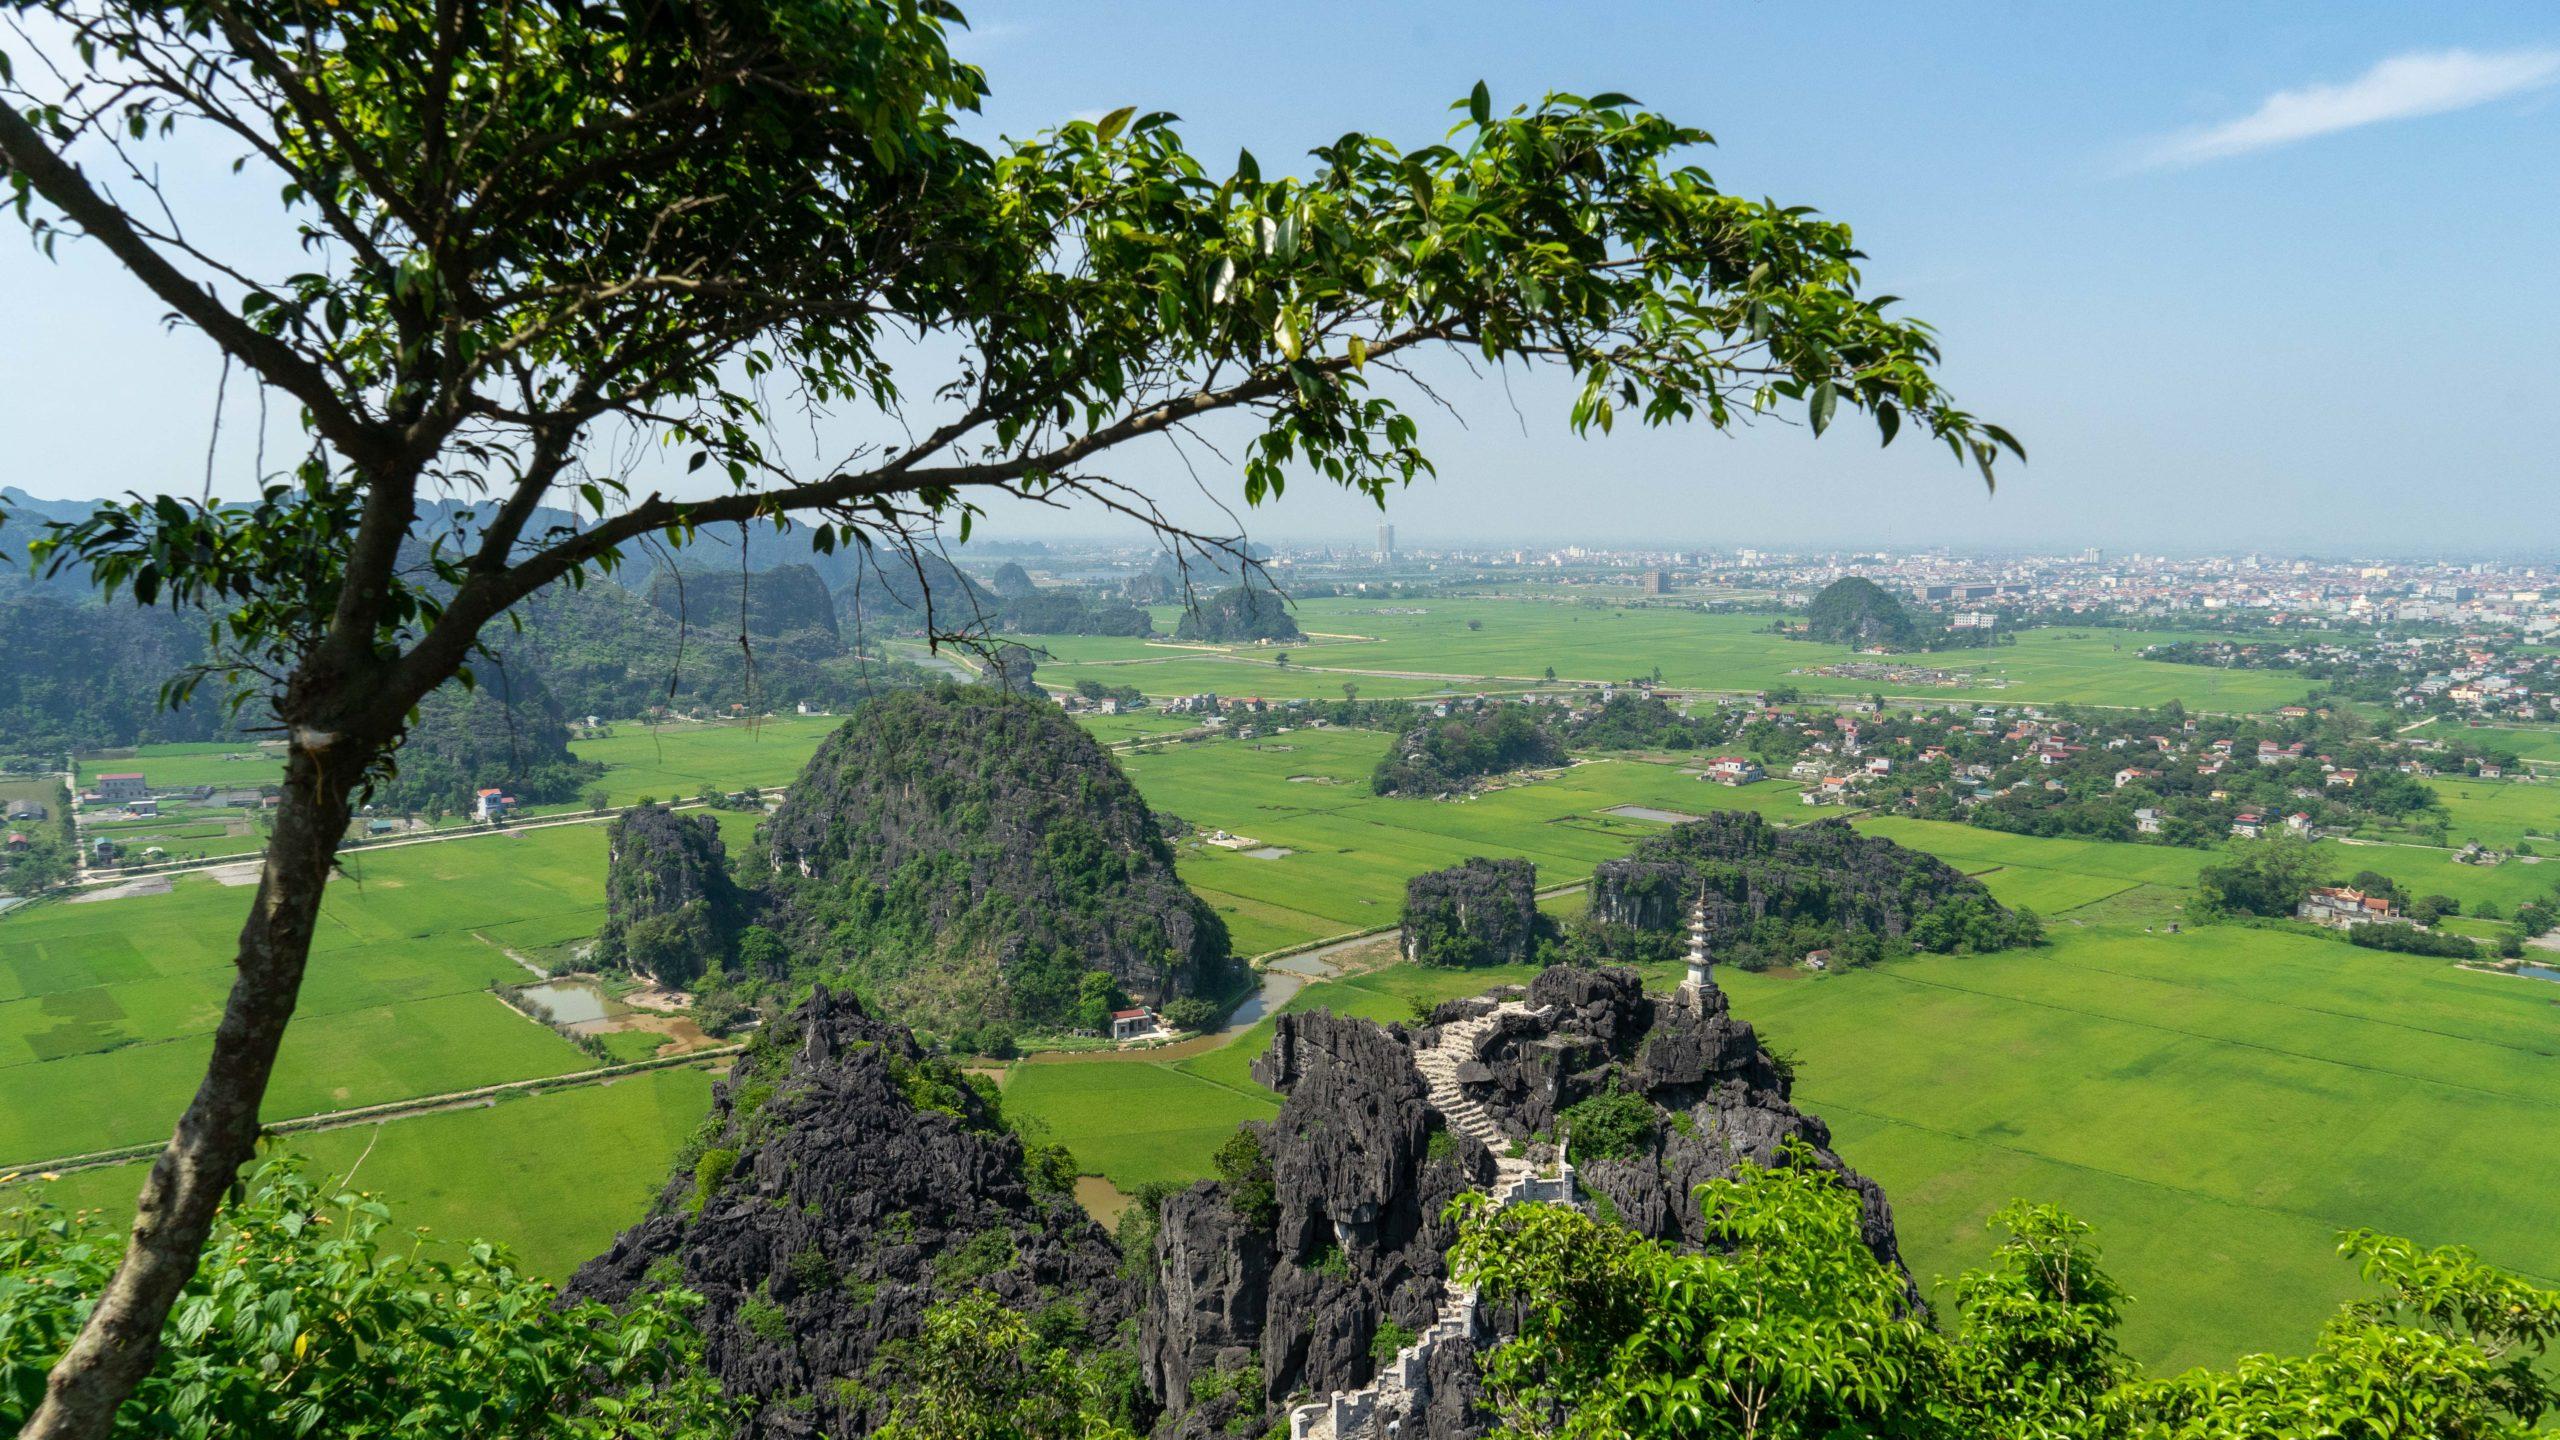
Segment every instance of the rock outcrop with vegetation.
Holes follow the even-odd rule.
[[[1440,1006],[1422,1026],[1385,1025],[1313,1011],[1284,1014],[1254,1073],[1286,1096],[1279,1114],[1221,1157],[1220,1176],[1169,1196],[1158,1210],[1140,1336],[1140,1359],[1150,1394],[1166,1408],[1159,1436],[1256,1435],[1285,1420],[1289,1402],[1365,1385],[1388,1356],[1431,1325],[1444,1304],[1450,1200],[1494,1179],[1495,1149],[1436,1109],[1416,1058],[1459,1022],[1496,1017],[1454,1072],[1456,1090],[1487,1119],[1500,1147],[1551,1161],[1558,1132],[1567,1133],[1587,1204],[1650,1237],[1697,1246],[1708,1240],[1692,1187],[1751,1163],[1784,1164],[1789,1140],[1856,1193],[1873,1252],[1898,1267],[1891,1215],[1880,1191],[1828,1152],[1828,1129],[1787,1102],[1788,1076],[1711,989],[1701,1001],[1645,995],[1633,970],[1553,967],[1531,984]],[[1479,1404],[1474,1356],[1462,1346],[1433,1352],[1423,1413],[1404,1415],[1402,1433],[1472,1437],[1492,1428]]]
[[[1222,997],[1240,981],[1222,921],[1175,876],[1170,850],[1140,795],[1096,741],[1054,706],[981,687],[944,687],[872,700],[819,748],[761,834],[779,903],[776,921],[805,972],[848,979],[894,1018],[950,1030],[998,1020],[1037,1028],[1091,1024],[1088,1002],[1115,992],[1156,1004],[1182,996]]]
[[[682,814],[654,804],[632,810],[608,825],[607,918],[594,957],[599,966],[631,969],[675,990],[688,987],[705,973],[729,963],[751,914],[750,898],[734,883],[716,818],[708,813]]]
[[[871,1018],[851,998],[820,988],[797,1010],[766,1029],[716,1090],[712,1110],[645,1218],[577,1272],[569,1293],[623,1307],[641,1295],[678,1287],[704,1297],[697,1315],[710,1373],[750,1407],[744,1437],[865,1437],[898,1417],[901,1401],[921,1385],[919,1347],[937,1321],[988,1303],[1027,1321],[1037,1344],[1087,1370],[1135,1422],[1145,1407],[1118,1331],[1134,1305],[1111,1240],[1073,1201],[1073,1163],[1057,1148],[1028,1145],[1006,1127],[992,1092],[920,1048],[906,1030]]]
[[[1536,959],[1541,942],[1552,938],[1554,927],[1536,906],[1536,867],[1528,860],[1470,857],[1459,865],[1414,876],[1408,881],[1400,931],[1401,952],[1406,960],[1431,965],[1459,967],[1528,963]]]
[[[1702,895],[1715,959],[1750,969],[1797,962],[1815,950],[1830,950],[1835,964],[1862,963],[1906,951],[1986,951],[2039,941],[2042,929],[2031,912],[2013,911],[1993,900],[1981,884],[1934,857],[1855,830],[1843,819],[1781,829],[1753,812],[1721,811],[1645,839],[1627,857],[1599,864],[1590,883],[1591,904],[1576,942],[1593,954],[1644,960],[1669,960],[1684,947],[1689,909]]]
[[[1919,642],[1920,630],[1899,599],[1874,582],[1860,576],[1846,576],[1830,584],[1813,599],[1806,613],[1804,637],[1812,640],[1855,647],[1907,648]]]
[[[1372,790],[1378,794],[1436,795],[1466,789],[1483,777],[1526,768],[1562,765],[1568,760],[1565,748],[1534,707],[1521,704],[1490,704],[1438,718],[1424,719],[1402,734],[1372,772]]]
[[[1177,626],[1174,638],[1222,644],[1299,640],[1303,635],[1283,598],[1271,589],[1248,582],[1225,589],[1186,610]]]

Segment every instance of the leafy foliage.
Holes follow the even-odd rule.
[[[1654,750],[1693,749],[1715,741],[1718,728],[1709,721],[1692,718],[1654,694],[1634,689],[1615,692],[1589,715],[1566,724],[1564,737],[1577,748]]]
[[[2010,1205],[1992,1223],[2008,1233],[1989,1269],[1960,1277],[1950,1326],[1936,1330],[1909,1301],[1905,1280],[1860,1242],[1857,1197],[1797,1151],[1779,1169],[1750,1168],[1702,1187],[1711,1244],[1705,1252],[1678,1250],[1568,1208],[1518,1204],[1496,1212],[1472,1194],[1453,1207],[1463,1226],[1451,1263],[1493,1303],[1520,1306],[1520,1331],[1486,1357],[1486,1388],[1507,1437],[2014,1437],[2018,1440],[2234,1440],[2259,1436],[2412,1437],[2522,1436],[2551,1411],[2555,1395],[2543,1357],[2560,1329],[2560,1295],[2491,1267],[2461,1248],[2429,1249],[2364,1230],[2348,1233],[2340,1246],[2383,1295],[2346,1304],[2304,1357],[2249,1356],[2230,1371],[2143,1378],[2112,1341],[2126,1298],[2105,1274],[2087,1227],[2051,1207]]]
[[[1258,1227],[1267,1228],[1276,1222],[1279,1212],[1274,1167],[1257,1126],[1241,1126],[1212,1156],[1212,1168],[1221,1183],[1228,1205],[1238,1215]]]
[[[2273,835],[2232,849],[2228,862],[2206,867],[2199,872],[2194,906],[2202,916],[2291,917],[2313,887],[2322,883],[2323,865],[2310,843],[2291,835]]]
[[[604,771],[602,765],[577,759],[568,748],[568,728],[560,706],[536,675],[497,665],[470,689],[448,684],[426,697],[388,773],[373,786],[373,804],[395,812],[468,813],[476,790],[497,787],[527,806],[567,802]]]
[[[389,1208],[367,1194],[327,1192],[288,1162],[274,1162],[249,1181],[246,1201],[225,1211],[207,1248],[214,1259],[191,1280],[166,1328],[160,1360],[122,1417],[117,1435],[173,1437],[463,1435],[574,1440],[709,1440],[729,1434],[734,1416],[702,1369],[701,1345],[687,1314],[699,1300],[678,1289],[646,1296],[619,1313],[595,1303],[562,1307],[549,1284],[520,1272],[504,1251],[486,1244],[429,1248],[393,1228]],[[44,1377],[118,1259],[120,1239],[94,1214],[74,1218],[38,1209],[0,1218],[0,1425],[22,1425],[43,1389]]]
[[[1629,1157],[1641,1154],[1650,1147],[1656,1133],[1656,1114],[1653,1104],[1639,1093],[1612,1087],[1567,1107],[1559,1116],[1570,1153],[1578,1159],[1597,1160]]]
[[[2473,959],[2479,956],[2479,946],[2469,938],[2449,932],[2425,929],[2409,923],[2387,922],[2356,924],[2347,929],[2348,942],[2360,947],[2401,953],[2460,959]]]
[[[896,1397],[889,1422],[874,1433],[883,1440],[1069,1440],[1114,1440],[1130,1433],[1116,1415],[1107,1386],[1108,1372],[1081,1362],[1071,1349],[1043,1340],[1030,1321],[982,1289],[936,1304],[925,1312],[917,1338],[883,1351],[881,1390]]]
[[[1370,783],[1375,794],[1436,794],[1462,788],[1476,778],[1522,768],[1563,764],[1567,757],[1561,742],[1529,705],[1491,704],[1438,719],[1423,719],[1406,732],[1375,768]]]

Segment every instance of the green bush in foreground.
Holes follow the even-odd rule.
[[[2050,1207],[2009,1206],[1993,1222],[2010,1232],[1989,1270],[1962,1276],[1949,1325],[1937,1329],[1909,1303],[1905,1279],[1862,1244],[1857,1197],[1798,1151],[1785,1169],[1753,1169],[1701,1188],[1716,1249],[1684,1253],[1572,1209],[1528,1204],[1490,1212],[1480,1194],[1463,1197],[1452,1269],[1496,1306],[1521,1305],[1522,1329],[1485,1358],[1486,1395],[1506,1437],[1811,1437],[1852,1436],[2232,1440],[2273,1435],[2354,1439],[2525,1436],[2554,1406],[2542,1355],[2560,1328],[2560,1296],[2486,1265],[2462,1248],[2429,1249],[2364,1230],[2344,1234],[2340,1248],[2383,1293],[2342,1307],[2304,1357],[2247,1356],[2232,1369],[2147,1379],[2113,1345],[2123,1297],[2101,1269],[2087,1227]]]
[[[117,1435],[163,1437],[322,1437],[469,1436],[479,1440],[703,1440],[729,1434],[736,1417],[703,1367],[700,1340],[684,1312],[699,1301],[681,1290],[650,1294],[619,1315],[597,1303],[561,1308],[551,1285],[519,1271],[504,1251],[486,1244],[430,1250],[393,1232],[388,1208],[359,1194],[326,1195],[288,1162],[272,1163],[250,1180],[248,1198],[219,1216],[199,1268],[172,1312],[152,1374],[120,1412]],[[121,1254],[123,1238],[93,1217],[35,1208],[0,1216],[0,1429],[17,1430],[42,1396],[47,1371],[74,1334]]]

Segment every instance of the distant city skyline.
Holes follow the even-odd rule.
[[[1694,428],[1575,439],[1556,376],[1475,376],[1453,361],[1426,372],[1465,420],[1416,404],[1439,474],[1375,507],[1308,477],[1246,521],[1256,540],[1357,543],[1393,523],[1400,551],[1497,542],[1807,546],[1873,545],[2528,558],[2560,549],[2548,436],[2560,427],[2560,274],[2549,239],[2560,204],[2560,13],[2526,3],[2289,5],[1801,10],[1720,3],[1579,13],[1568,26],[1528,3],[1203,7],[1148,0],[1064,8],[987,0],[958,46],[995,86],[979,134],[1019,134],[1126,103],[1180,112],[1194,149],[1215,170],[1249,147],[1269,171],[1353,127],[1419,146],[1441,137],[1448,103],[1481,77],[1503,105],[1552,89],[1625,91],[1720,138],[1699,160],[1732,191],[1813,205],[1858,227],[1870,283],[1938,327],[1959,399],[2019,433],[2033,461],[2004,471],[2000,492],[1911,439],[1881,452],[1864,421],[1847,420],[1821,442],[1782,426],[1726,440]],[[1,481],[49,498],[199,488],[219,371],[209,346],[159,325],[159,307],[88,246],[51,265],[19,244],[1,248],[0,374]],[[1233,427],[1184,452],[1145,450],[1116,465],[1186,524],[1231,531]],[[982,533],[1012,539],[1126,536],[1123,522],[1003,505]],[[246,490],[258,411],[234,376],[215,488]],[[826,447],[903,433],[844,420],[823,426]],[[210,231],[227,242],[268,216],[251,204]],[[279,404],[268,419],[270,464],[294,442]]]

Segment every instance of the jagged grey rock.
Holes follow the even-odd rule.
[[[905,1029],[870,1019],[852,999],[823,989],[774,1027],[717,1089],[700,1154],[735,1157],[726,1167],[684,1159],[645,1219],[575,1274],[568,1293],[618,1303],[644,1288],[676,1282],[706,1297],[699,1315],[709,1367],[727,1388],[756,1406],[742,1433],[753,1438],[868,1435],[886,1416],[888,1399],[874,1383],[883,1349],[915,1335],[930,1306],[968,1291],[986,1291],[1021,1311],[1073,1303],[1086,1345],[1099,1348],[1134,1311],[1134,1295],[1110,1238],[1064,1193],[1036,1193],[1026,1180],[1022,1146],[971,1087],[923,1052]]]
[[[1368,1386],[1378,1370],[1370,1346],[1387,1321],[1420,1335],[1442,1319],[1449,1289],[1444,1254],[1454,1235],[1441,1214],[1465,1188],[1495,1190],[1529,1168],[1513,1152],[1542,1158],[1560,1112],[1615,1085],[1653,1100],[1662,1123],[1642,1154],[1579,1165],[1579,1184],[1613,1204],[1624,1223],[1653,1238],[1696,1246],[1705,1239],[1693,1188],[1750,1162],[1774,1163],[1792,1138],[1862,1196],[1868,1245],[1898,1266],[1890,1211],[1880,1190],[1830,1154],[1827,1128],[1788,1103],[1788,1079],[1717,992],[1648,996],[1634,970],[1557,968],[1531,983],[1441,1005],[1419,1029],[1308,1012],[1284,1015],[1254,1073],[1287,1098],[1262,1135],[1278,1193],[1278,1217],[1267,1229],[1247,1224],[1217,1182],[1203,1182],[1164,1205],[1153,1254],[1161,1283],[1145,1298],[1145,1380],[1166,1409],[1159,1436],[1204,1437],[1232,1424],[1247,1433],[1280,1420],[1293,1404]],[[1469,1344],[1425,1349],[1422,1384],[1369,1416],[1373,1433],[1465,1437],[1487,1430]],[[1241,1353],[1257,1355],[1265,1410],[1247,1417],[1222,1385],[1213,1408],[1192,1403],[1203,1377],[1234,1373]],[[1243,1241],[1252,1260],[1231,1265],[1212,1259]],[[1503,1315],[1482,1315],[1488,1343],[1507,1329]]]

